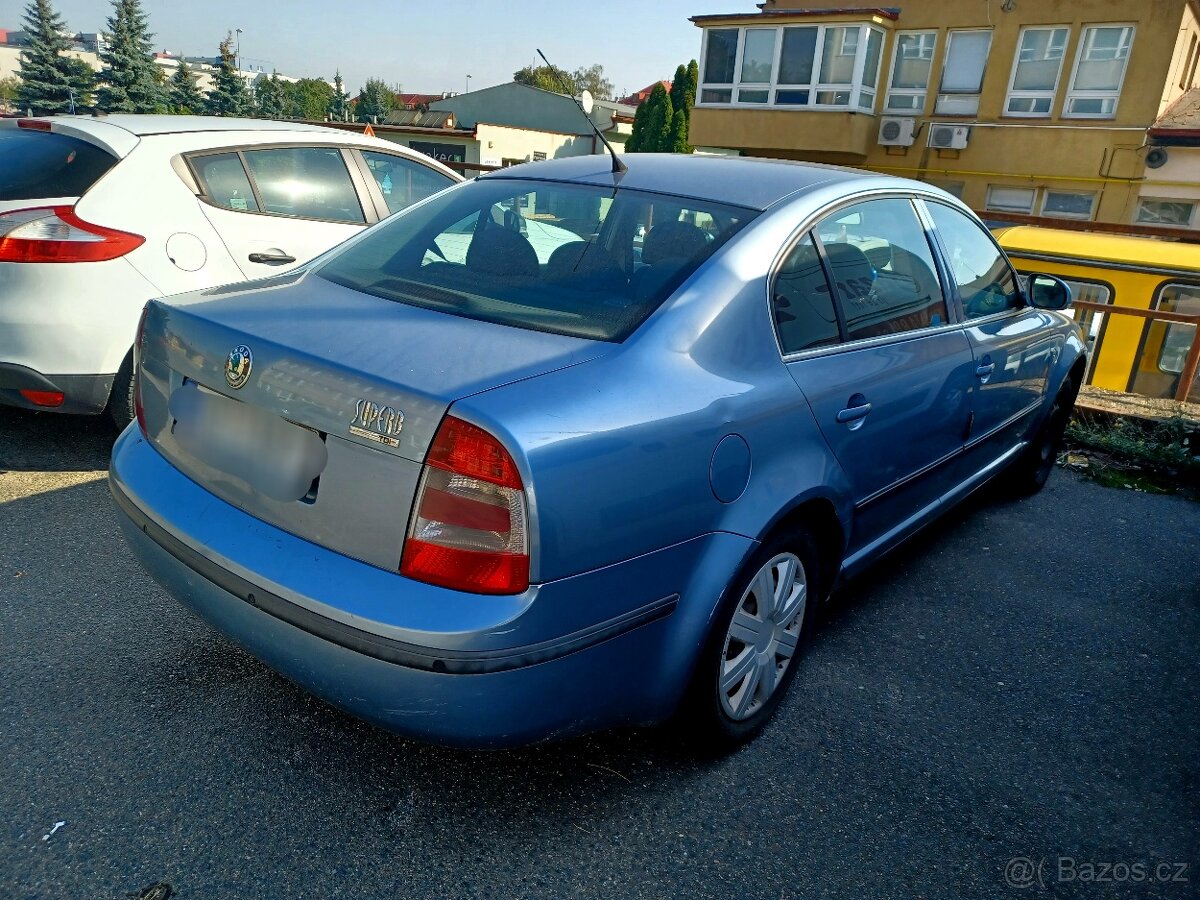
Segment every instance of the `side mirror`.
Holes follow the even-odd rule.
[[[1028,276],[1027,292],[1031,305],[1036,308],[1051,310],[1062,310],[1068,308],[1072,302],[1072,295],[1071,288],[1061,279],[1055,276],[1042,274],[1032,274]]]

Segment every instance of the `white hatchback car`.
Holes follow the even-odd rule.
[[[398,144],[349,132],[300,123],[213,117],[113,115],[0,120],[0,404],[80,414],[108,411],[121,426],[132,418],[132,346],[141,309],[150,298],[272,275],[304,263],[375,222],[462,179],[449,168]]]

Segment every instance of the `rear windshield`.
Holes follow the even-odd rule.
[[[60,134],[16,128],[0,129],[0,201],[81,196],[118,161],[117,157],[100,148],[79,139]]]
[[[319,268],[317,274],[333,282],[389,300],[500,324],[606,341],[622,341],[709,256],[752,218],[754,211],[703,201],[621,189],[505,179],[483,179],[449,190],[379,226]]]

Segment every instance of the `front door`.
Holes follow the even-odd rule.
[[[967,443],[971,466],[981,469],[1015,446],[1030,427],[1042,403],[1049,373],[1059,351],[1061,337],[1048,325],[1050,314],[1026,305],[1015,275],[1002,251],[986,230],[962,212],[944,204],[930,201],[927,205],[958,293],[976,366],[971,406],[972,420]]]

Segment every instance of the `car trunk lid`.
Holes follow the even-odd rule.
[[[316,278],[300,275],[212,290],[150,304],[142,344],[142,398],[147,434],[165,456],[196,481],[248,513],[351,556],[395,569],[425,453],[449,405],[463,397],[594,358],[612,345],[481,322],[377,298]]]

